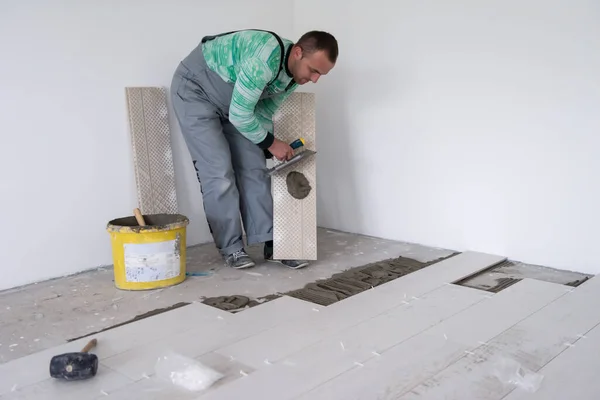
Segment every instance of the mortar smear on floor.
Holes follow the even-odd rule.
[[[344,299],[406,275],[453,256],[459,253],[454,254],[427,262],[422,262],[411,258],[403,257],[394,258],[372,263],[357,267],[335,274],[329,278],[306,284],[304,288],[280,294],[270,295],[256,300],[252,300],[245,296],[235,295],[206,298],[203,303],[214,307],[232,312],[237,312],[277,298],[285,295],[318,304],[323,306],[327,306]]]

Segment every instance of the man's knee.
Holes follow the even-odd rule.
[[[224,166],[221,168],[208,168],[204,169],[200,167],[197,160],[193,160],[193,163],[197,178],[202,187],[202,191],[204,194],[213,193],[219,196],[226,193],[235,187],[235,175],[233,170],[231,167]]]

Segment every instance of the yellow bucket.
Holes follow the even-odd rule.
[[[118,289],[129,290],[142,290],[155,289],[175,285],[184,281],[186,277],[186,228],[189,223],[188,217],[177,214],[153,214],[144,216],[145,226],[138,225],[135,216],[121,218],[110,221],[106,226],[111,238],[115,284]]]

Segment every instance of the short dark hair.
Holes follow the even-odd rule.
[[[306,33],[300,37],[296,44],[298,46],[305,52],[310,54],[321,50],[326,52],[330,62],[335,63],[338,56],[338,42],[332,34],[322,31],[318,31],[314,30]]]

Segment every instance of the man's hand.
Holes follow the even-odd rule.
[[[290,158],[294,156],[294,152],[292,148],[286,143],[280,140],[275,138],[274,142],[268,149],[272,155],[281,161],[285,160],[289,160]]]

